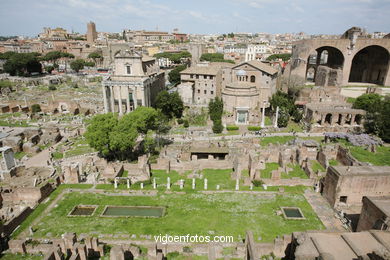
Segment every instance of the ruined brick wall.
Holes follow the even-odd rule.
[[[26,207],[17,217],[14,218],[4,225],[4,232],[7,236],[11,234],[16,228],[18,226],[34,211],[30,207]]]
[[[386,215],[370,200],[366,197],[363,197],[363,205],[359,219],[358,225],[356,231],[358,232],[373,229],[374,226],[376,221],[381,219],[385,219]]]

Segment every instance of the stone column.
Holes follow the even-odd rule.
[[[127,187],[129,190],[130,186],[130,183],[129,179],[125,180],[127,181]]]
[[[208,186],[208,181],[205,177],[204,182],[204,189],[207,190]]]
[[[140,188],[143,189],[144,189],[144,185],[143,181],[140,185]]]
[[[343,126],[345,124],[346,118],[347,115],[343,114],[341,114],[341,118],[340,125]]]
[[[170,177],[167,177],[167,188],[169,191],[170,187]]]
[[[194,191],[195,187],[195,178],[193,178],[192,181],[192,188]]]
[[[236,181],[235,190],[238,191],[239,189],[239,180],[237,177]]]
[[[277,105],[275,119],[274,124],[274,128],[278,128],[278,123],[277,125],[278,119],[279,114],[278,116],[279,113],[279,108]]]
[[[137,87],[134,87],[134,89],[132,93],[133,93],[133,97],[134,107],[134,111],[136,109],[138,104],[137,103]]]
[[[180,181],[180,189],[182,190],[184,185],[184,181],[182,178]]]
[[[156,178],[153,178],[153,189],[156,189],[157,185],[156,184]]]
[[[119,98],[118,102],[119,106],[119,115],[123,115],[122,101],[121,92],[121,88],[122,90],[121,86],[118,86],[119,92]]]
[[[115,177],[114,182],[114,188],[117,189],[117,179]]]
[[[127,85],[126,90],[127,90],[126,93],[127,93],[126,98],[126,103],[127,113],[130,113],[130,107],[129,92],[129,88]]]
[[[107,91],[107,88],[104,84],[103,86],[103,93],[104,105],[104,109],[105,113],[108,113],[109,111],[107,96],[106,89]]]
[[[354,125],[354,121],[355,121],[356,114],[351,114],[351,118],[350,125]]]
[[[263,129],[265,125],[265,105],[266,101],[263,101],[262,116],[261,121],[261,125],[260,125]]]
[[[111,107],[111,112],[115,112],[115,106],[114,95],[114,91],[113,86],[110,86],[110,91]]]

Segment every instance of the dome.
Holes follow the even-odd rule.
[[[236,72],[236,75],[239,76],[246,76],[247,74],[245,70],[240,69],[240,70]]]

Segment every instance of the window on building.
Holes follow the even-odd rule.
[[[126,66],[126,71],[129,76],[131,73],[131,66],[129,65]]]
[[[212,96],[214,93],[214,91],[211,91]]]
[[[347,196],[340,196],[340,202],[345,203],[347,203]]]
[[[199,75],[196,75],[196,79],[199,79]]]
[[[213,76],[208,77],[211,79],[213,79]]]
[[[207,90],[204,90],[204,94],[207,94]]]
[[[193,78],[194,75],[193,76],[191,73],[190,78]]]
[[[206,79],[207,79],[207,75],[204,75],[203,78]]]
[[[254,83],[256,80],[256,78],[253,74],[250,78],[250,82]]]
[[[200,89],[198,89],[198,95],[200,93]]]

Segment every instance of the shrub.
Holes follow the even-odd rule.
[[[41,108],[39,104],[33,104],[31,107],[31,109],[32,113],[36,113],[41,112]]]
[[[228,125],[230,126],[226,126],[226,129],[229,131],[234,131],[239,129],[239,127],[235,125]]]
[[[183,126],[186,128],[190,127],[189,126],[189,121],[188,120],[184,120],[183,122]]]
[[[214,133],[222,133],[223,129],[223,126],[221,120],[218,120],[214,121],[212,129]]]
[[[177,121],[178,124],[183,124],[184,122],[185,121],[181,118],[177,119]]]
[[[57,90],[57,87],[54,85],[49,85],[49,88],[48,89],[52,91]]]
[[[261,127],[259,126],[249,126],[246,128],[250,131],[257,131],[261,130]]]
[[[259,187],[265,183],[261,180],[252,180],[252,183],[255,187]]]

